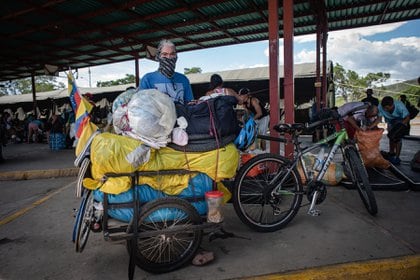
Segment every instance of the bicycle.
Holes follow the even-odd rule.
[[[308,214],[315,216],[321,214],[315,205],[322,203],[326,197],[326,186],[321,181],[339,148],[343,156],[342,162],[352,182],[356,186],[365,207],[371,215],[376,215],[378,210],[376,200],[371,188],[366,170],[359,152],[357,143],[349,139],[346,130],[343,126],[344,122],[342,117],[335,111],[331,110],[332,114],[328,118],[309,124],[279,124],[274,126],[274,130],[282,134],[289,134],[291,138],[284,138],[269,136],[257,136],[262,139],[287,143],[293,143],[295,152],[292,160],[274,153],[259,154],[247,161],[239,170],[235,179],[233,197],[234,209],[241,221],[254,230],[262,232],[273,232],[286,226],[297,214],[301,206],[303,196],[306,195],[310,204]],[[339,125],[332,134],[307,147],[302,148],[298,138],[303,131],[333,125]],[[320,146],[327,146],[328,154],[321,166],[317,175],[311,166],[306,166],[303,156],[314,150],[322,148]],[[356,108],[349,113],[354,112],[367,107],[363,105]]]

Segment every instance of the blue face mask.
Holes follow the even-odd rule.
[[[178,57],[169,58],[163,57],[159,57],[158,62],[159,60],[159,69],[158,69],[162,74],[168,78],[170,78],[174,75],[177,58]]]

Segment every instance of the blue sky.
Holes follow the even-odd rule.
[[[353,70],[362,75],[369,73],[386,72],[391,74],[391,81],[399,81],[417,78],[420,74],[420,19],[406,22],[378,25],[369,27],[330,32],[328,33],[327,58],[335,63],[343,65],[345,69]],[[184,68],[199,67],[205,72],[213,72],[236,69],[264,66],[268,66],[268,41],[250,43],[179,53],[176,71],[183,72]],[[91,68],[91,86],[96,86],[96,81],[107,81],[122,78],[127,74],[134,74],[134,61],[130,61]],[[295,37],[294,48],[294,63],[315,62],[315,34]],[[139,64],[140,72],[140,77],[146,73],[157,69],[158,63],[145,59],[141,59]],[[89,80],[88,69],[79,69],[78,87],[89,87]],[[280,64],[283,64],[283,43],[280,39]]]

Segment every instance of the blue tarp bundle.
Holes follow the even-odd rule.
[[[210,177],[203,173],[200,173],[190,179],[188,186],[189,187],[185,189],[176,197],[184,198],[190,200],[192,205],[194,206],[200,215],[207,215],[207,206],[204,198],[205,192],[213,190],[213,182]],[[141,205],[147,202],[160,198],[169,196],[161,191],[156,190],[145,184],[135,186],[135,188]],[[108,215],[112,218],[126,222],[130,221],[133,215],[133,208],[122,208],[120,209],[108,209]],[[133,201],[133,188],[127,191],[117,195],[112,194],[108,194],[108,203],[125,203]],[[103,202],[104,194],[98,189],[93,192],[95,201]]]

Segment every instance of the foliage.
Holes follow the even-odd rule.
[[[412,85],[414,86],[408,86],[408,88],[403,91],[403,95],[404,93],[407,97],[407,99],[411,104],[416,105],[417,105],[420,99],[420,86]]]
[[[337,94],[343,97],[344,102],[357,101],[363,99],[365,96],[365,92],[367,88],[374,88],[376,84],[385,82],[386,80],[390,78],[390,74],[381,72],[375,73],[368,73],[365,77],[361,76],[353,70],[347,70],[340,64],[336,63],[334,67],[334,81],[336,89]],[[379,97],[378,93],[376,97]]]
[[[64,83],[57,81],[57,77],[53,76],[35,76],[35,91],[38,92],[54,91],[52,90],[62,89],[66,87]],[[12,84],[12,88],[6,88],[4,87],[0,88],[0,93],[5,95],[11,92],[21,94],[27,94],[32,93],[32,83],[31,78],[26,78],[24,79],[14,80]]]
[[[98,81],[96,85],[98,87],[105,87],[119,85],[124,85],[132,83],[135,83],[135,76],[131,74],[125,74],[125,78],[114,80],[102,82],[103,81]]]
[[[202,69],[199,67],[193,67],[191,68],[184,68],[184,73],[185,75],[189,74],[198,73],[202,73]]]

